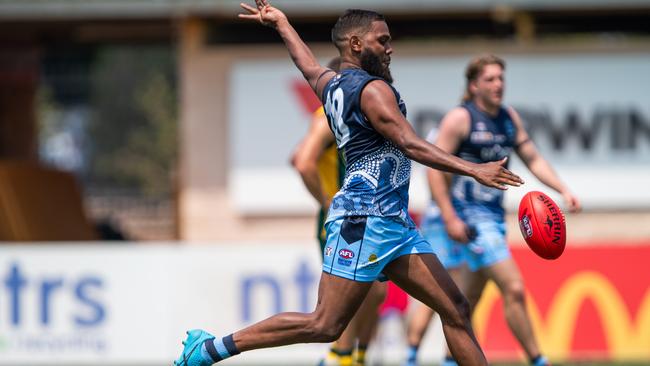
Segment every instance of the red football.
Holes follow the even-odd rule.
[[[528,245],[536,254],[545,259],[556,259],[563,253],[566,242],[566,227],[564,215],[555,202],[544,193],[537,191],[531,191],[524,195],[520,203],[518,216],[520,229],[524,238]]]

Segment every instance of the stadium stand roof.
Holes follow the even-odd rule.
[[[239,10],[240,0],[0,0],[0,19],[23,20],[51,19],[116,18],[165,18],[189,15],[213,16],[231,16]],[[507,7],[517,10],[584,10],[625,9],[650,9],[650,0],[431,0],[427,1],[417,0],[321,0],[276,0],[272,2],[290,14],[301,15],[321,15],[336,14],[349,7],[369,8],[387,13],[454,11],[483,11],[501,7]]]

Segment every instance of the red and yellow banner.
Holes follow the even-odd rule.
[[[536,335],[542,351],[555,361],[574,359],[601,358],[616,360],[650,360],[650,242],[623,246],[617,244],[582,247],[572,247],[569,243],[565,252],[559,259],[552,261],[543,260],[526,248],[513,248],[513,254],[524,277],[527,289],[527,303]],[[475,312],[474,325],[478,337],[490,359],[520,359],[523,353],[508,329],[504,318],[501,299],[495,284],[489,284]]]

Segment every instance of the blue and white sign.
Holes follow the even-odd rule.
[[[315,308],[321,264],[317,243],[274,243],[188,245],[184,244],[73,244],[17,245],[3,244],[0,248],[0,365],[86,365],[90,364],[169,365],[178,355],[182,348],[180,343],[188,329],[203,328],[218,335],[225,335],[280,312],[289,311],[310,312]],[[327,344],[302,344],[292,346],[248,352],[229,360],[229,364],[313,364],[326,352]],[[402,357],[403,348],[395,347],[374,354],[395,363]],[[425,360],[441,356],[442,348],[437,346],[424,353]],[[404,339],[394,335],[386,342]]]

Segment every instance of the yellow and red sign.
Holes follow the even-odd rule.
[[[579,247],[568,245],[566,251],[559,259],[552,261],[543,260],[526,248],[514,248],[513,253],[527,286],[527,303],[533,327],[542,351],[554,360],[601,358],[616,360],[639,360],[650,361],[650,242],[622,246],[617,244]],[[514,359],[522,357],[523,353],[508,329],[504,318],[501,299],[495,285],[489,283],[477,307],[473,321],[476,333],[489,359]]]

